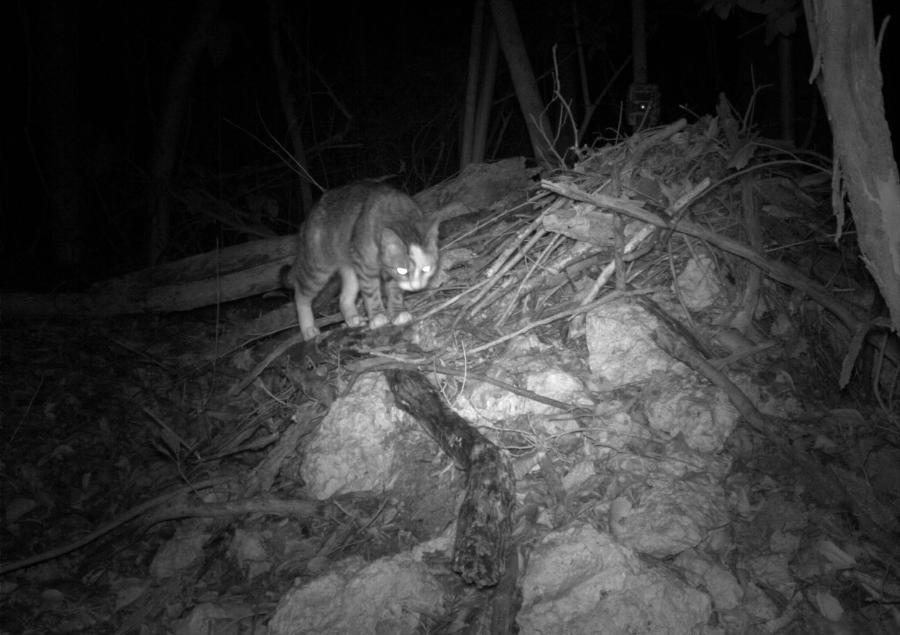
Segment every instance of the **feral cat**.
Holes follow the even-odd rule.
[[[362,291],[371,329],[387,325],[389,315],[395,325],[411,321],[411,314],[404,309],[402,291],[419,291],[427,286],[438,265],[438,224],[429,222],[413,199],[393,187],[375,182],[358,182],[326,192],[315,206],[300,230],[297,256],[287,275],[286,285],[292,288],[300,328],[304,340],[311,340],[320,332],[315,325],[311,303],[335,272],[341,275],[340,309],[348,326],[355,327],[363,323],[356,309],[357,293]],[[388,312],[382,302],[381,286],[384,280]]]

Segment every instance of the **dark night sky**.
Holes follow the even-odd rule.
[[[134,268],[146,205],[147,171],[165,88],[182,40],[191,27],[196,2],[118,2],[19,2],[7,15],[7,123],[3,137],[0,245],[3,287],[49,288],[61,283],[84,282]],[[317,179],[329,187],[356,178],[401,172],[402,185],[416,190],[453,172],[468,53],[470,14],[475,0],[443,3],[415,1],[297,3],[284,0],[284,49],[294,69],[305,143],[314,147],[346,124],[325,92],[329,88],[353,117],[342,142],[314,154],[310,166]],[[287,168],[250,136],[274,135],[287,144],[272,67],[266,4],[223,0],[212,40],[197,71],[182,134],[175,185],[181,192],[202,187],[218,197],[240,204],[240,192],[254,186],[279,199],[284,210],[276,230],[287,231],[300,212],[291,212]],[[649,76],[663,91],[663,122],[712,113],[720,91],[743,113],[752,92],[751,70],[757,84],[775,84],[775,46],[765,46],[762,17],[738,12],[725,23],[690,0],[648,0]],[[64,271],[54,265],[49,235],[53,232],[46,174],[38,55],[48,41],[62,39],[75,88],[65,102],[73,132],[65,160],[77,165],[88,255],[82,272]],[[572,3],[525,1],[515,2],[536,75],[551,70],[553,44],[558,46],[562,87],[580,104],[573,48]],[[593,97],[597,95],[630,51],[630,4],[622,0],[577,2]],[[530,152],[502,60],[494,112],[512,116],[497,158]],[[807,131],[814,94],[807,82],[810,62],[804,24],[801,20],[795,46],[798,139]],[[632,75],[630,66],[616,81],[593,119],[588,143],[617,126],[618,108]],[[774,87],[760,92],[755,123],[763,135],[777,136],[777,95]],[[820,108],[813,142],[817,150],[829,152],[828,125]],[[48,6],[57,6],[65,28],[53,30],[44,19]],[[885,71],[888,112],[896,110],[896,81]],[[890,36],[900,25],[892,24],[883,60],[897,50]],[[540,84],[546,100],[551,83],[547,77]],[[297,50],[310,62],[299,67]]]

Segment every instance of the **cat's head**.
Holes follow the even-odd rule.
[[[431,278],[437,270],[439,261],[438,238],[438,223],[434,222],[421,231],[403,232],[404,236],[390,228],[385,228],[382,233],[381,253],[383,266],[389,275],[396,280],[400,289],[406,291],[418,291],[426,288]]]

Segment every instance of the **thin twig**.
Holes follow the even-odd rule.
[[[423,320],[450,307],[468,294],[472,293],[492,283],[491,279],[486,279],[468,287],[458,294],[430,309],[422,315],[417,317],[416,320],[419,321]]]
[[[658,330],[653,338],[657,345],[674,358],[684,363],[689,367],[705,377],[725,392],[731,402],[754,430],[762,434],[774,444],[784,449],[787,447],[784,435],[788,431],[784,429],[778,430],[772,420],[764,416],[741,390],[721,371],[717,369],[697,352],[664,331]],[[784,428],[788,426],[788,422],[781,422]]]
[[[507,241],[507,247],[493,262],[484,272],[484,278],[495,278],[503,268],[508,270],[507,262],[529,235],[539,229],[542,223],[542,213],[530,223],[519,231],[517,235],[512,239]]]
[[[552,238],[543,251],[534,262],[521,281],[516,291],[513,295],[500,317],[494,324],[498,328],[504,324],[513,310],[527,285],[528,281],[533,279],[532,277],[535,271],[564,238],[562,234],[558,234]]]
[[[535,203],[538,199],[543,198],[546,194],[542,192],[515,206],[503,209],[502,211],[479,221],[473,226],[447,242],[442,244],[442,250],[449,249],[455,244],[464,240],[469,236],[475,234],[483,234],[486,227],[491,224],[496,223],[512,213],[528,205]]]
[[[450,329],[454,330],[462,318],[467,314],[471,314],[475,312],[486,295],[523,256],[546,231],[542,226],[542,217],[554,206],[561,202],[556,200],[551,206],[546,209],[536,218],[518,233],[515,238],[509,241],[509,245],[486,271],[485,276],[490,282],[479,292],[468,307],[458,313]],[[521,243],[532,233],[535,233],[531,240],[517,254],[513,256]]]
[[[11,446],[13,444],[19,431],[23,426],[31,411],[37,397],[45,381],[45,376],[42,372],[38,385],[33,392],[29,401],[20,419],[8,441]]]
[[[861,319],[853,308],[834,297],[827,288],[815,282],[784,263],[772,260],[758,253],[750,247],[737,241],[721,235],[693,222],[682,220],[675,227],[675,231],[700,238],[721,249],[738,256],[763,269],[773,278],[807,293],[810,297],[833,313],[851,330],[855,330]],[[573,199],[591,203],[599,207],[606,207],[659,227],[670,229],[674,226],[667,220],[630,202],[600,194],[589,194],[570,184],[562,184],[544,180],[541,187]]]
[[[583,313],[588,312],[606,303],[618,298],[645,293],[649,293],[653,290],[647,290],[626,292],[614,291],[607,295],[587,305],[584,305],[556,313],[548,317],[530,323],[511,333],[505,335],[492,341],[469,350],[469,354],[475,354],[491,348],[509,340],[533,329],[559,320],[564,319]]]
[[[431,372],[444,375],[465,378],[469,381],[478,381],[490,384],[540,403],[568,412],[579,411],[580,407],[545,396],[527,389],[520,388],[502,380],[483,375],[473,374],[466,367],[462,370],[434,364],[409,364],[401,362],[388,361],[380,363],[368,365],[359,372],[383,371],[388,369],[411,370],[416,370],[426,373]]]
[[[586,305],[594,300],[602,287],[606,284],[616,269],[615,259],[606,265],[594,283],[589,291],[581,301],[582,305]],[[653,234],[656,228],[650,225],[646,225],[636,232],[625,246],[623,251],[623,255],[634,252],[639,245]]]
[[[305,341],[302,335],[299,331],[282,342],[250,371],[243,379],[231,387],[228,392],[228,396],[235,396],[241,392],[272,363],[284,354],[290,348]]]
[[[198,483],[185,486],[159,496],[136,506],[83,537],[68,544],[22,560],[0,565],[0,576],[8,573],[54,559],[81,548],[114,530],[120,526],[173,499],[230,481],[232,477],[220,477],[202,481]]]

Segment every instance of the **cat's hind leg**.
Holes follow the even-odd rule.
[[[286,274],[288,285],[293,291],[294,303],[302,336],[305,341],[313,340],[320,332],[316,326],[312,306],[312,302],[331,276],[332,272],[314,267],[309,264],[308,259],[301,255],[296,259],[294,264]]]
[[[294,301],[302,336],[305,341],[313,340],[320,332],[316,326],[311,306],[312,299],[300,295],[295,292]]]

